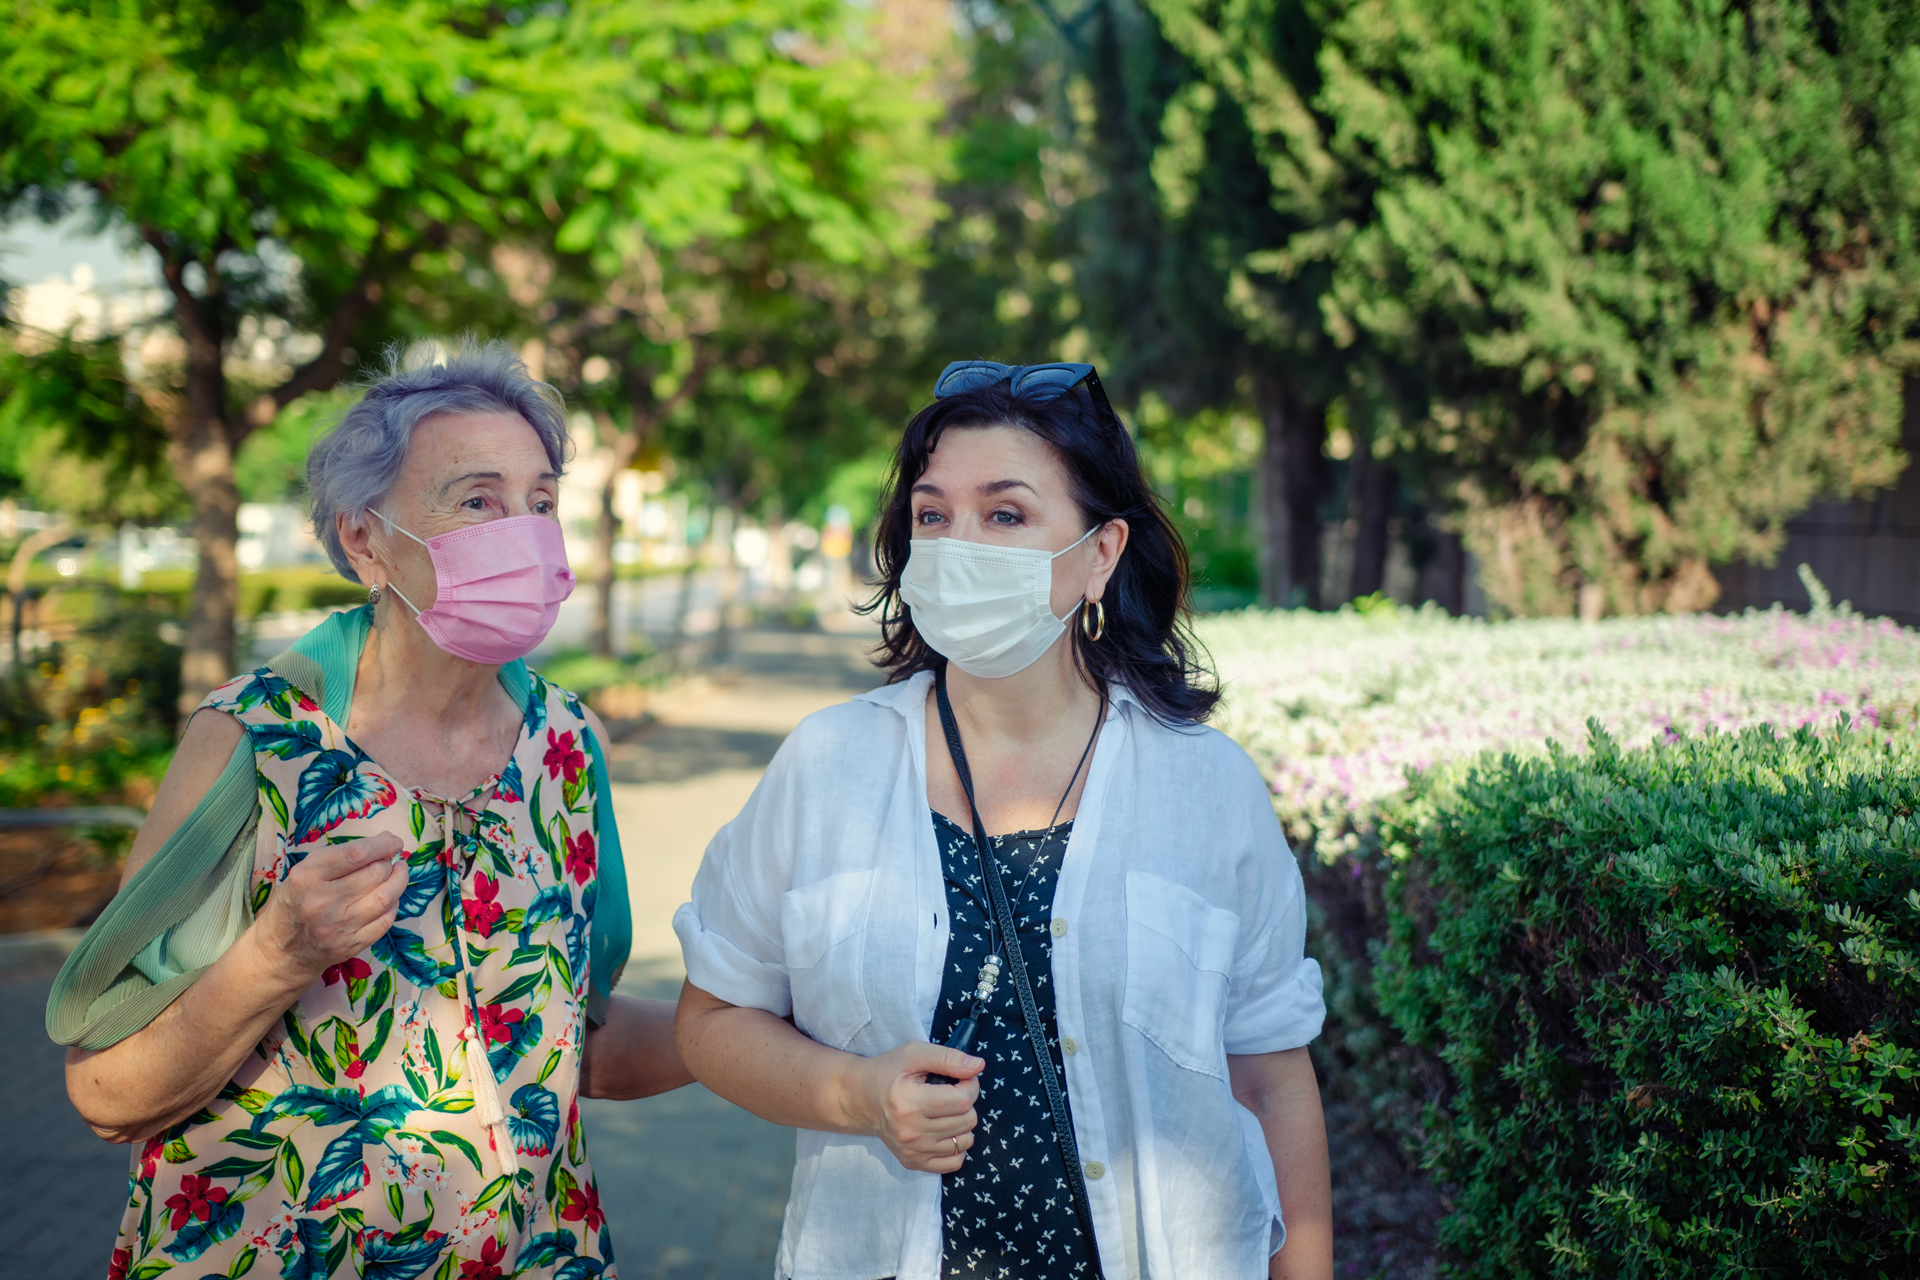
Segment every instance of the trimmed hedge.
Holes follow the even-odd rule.
[[[1425,775],[1382,812],[1381,838],[1396,867],[1385,887],[1390,938],[1373,975],[1381,1010],[1404,1035],[1428,1097],[1419,1135],[1426,1163],[1453,1203],[1440,1231],[1448,1271],[1458,1277],[1912,1276],[1920,1250],[1920,959],[1920,741],[1856,729],[1776,737],[1764,728],[1624,750],[1592,722],[1589,752],[1492,756]]]

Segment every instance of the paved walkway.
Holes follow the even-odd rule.
[[[672,997],[684,976],[669,918],[685,898],[711,833],[737,811],[787,732],[802,716],[877,683],[855,637],[751,632],[738,635],[730,661],[711,685],[677,700],[657,722],[613,745],[610,763],[633,903],[635,941],[623,992]],[[767,1280],[794,1158],[791,1131],[764,1123],[694,1086],[657,1098],[627,1103],[588,1100],[581,1108],[625,1280]],[[127,1150],[95,1139],[65,1100],[61,1050],[45,1039],[42,1012],[52,973],[44,969],[0,975],[0,1076],[11,1083],[7,1109],[16,1158],[0,1163],[0,1204],[5,1205],[6,1243],[0,1246],[0,1280],[100,1280],[125,1192]]]

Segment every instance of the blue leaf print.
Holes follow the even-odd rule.
[[[516,1113],[507,1117],[508,1128],[518,1152],[529,1156],[545,1156],[551,1149],[559,1127],[560,1115],[556,1094],[538,1084],[530,1083],[521,1086],[511,1097],[511,1104]]]
[[[303,1116],[321,1127],[359,1121],[363,1113],[363,1100],[356,1088],[330,1088],[297,1083],[281,1093],[253,1117],[251,1132],[258,1135],[264,1126],[284,1115]]]
[[[500,778],[498,797],[501,801],[509,803],[519,803],[525,799],[525,786],[517,756],[510,759]]]
[[[389,1084],[366,1096],[362,1107],[360,1121],[354,1131],[364,1143],[380,1143],[394,1130],[403,1127],[408,1116],[421,1107],[421,1103],[406,1085]]]
[[[306,702],[305,696],[289,682],[264,667],[251,673],[248,681],[236,695],[235,702],[241,712],[247,711],[264,703],[285,719],[290,719],[296,699]]]
[[[284,760],[294,760],[317,753],[325,749],[319,725],[312,721],[291,721],[282,725],[247,725],[252,743],[256,750],[266,751]]]
[[[282,1257],[281,1280],[326,1280],[329,1273],[327,1258],[330,1241],[328,1229],[323,1220],[312,1218],[301,1218],[295,1222],[291,1238],[294,1247]],[[284,1237],[280,1247],[285,1247],[288,1242]]]
[[[569,967],[576,986],[584,985],[584,979],[588,973],[587,964],[589,914],[581,914],[573,917],[569,924],[567,939],[567,954]]]
[[[370,1226],[362,1236],[363,1280],[414,1280],[432,1266],[444,1251],[447,1241],[446,1233],[431,1231],[416,1235],[410,1230],[404,1230],[396,1235]]]
[[[553,1280],[589,1280],[602,1274],[604,1270],[604,1264],[596,1260],[576,1257],[565,1263],[553,1273]]]
[[[363,1144],[357,1131],[349,1131],[328,1143],[311,1174],[310,1190],[302,1208],[310,1212],[318,1212],[363,1190],[368,1185],[368,1170],[363,1158]]]
[[[571,915],[573,905],[570,891],[565,884],[556,884],[542,889],[533,902],[526,908],[519,936],[521,946],[530,945],[530,937],[534,927],[547,921],[564,919]]]
[[[430,859],[420,865],[410,866],[408,885],[399,902],[396,919],[404,920],[422,916],[444,887],[446,879],[445,870],[437,860]]]
[[[191,1218],[164,1251],[182,1263],[199,1257],[214,1245],[233,1236],[242,1224],[245,1214],[244,1203],[230,1199],[215,1203],[208,1202],[209,1215],[206,1221]]]
[[[398,971],[416,986],[426,988],[436,986],[454,973],[453,965],[434,960],[426,954],[424,941],[419,935],[397,927],[392,929],[369,949],[376,959]]]
[[[572,1231],[562,1230],[537,1234],[527,1240],[515,1262],[515,1274],[527,1268],[549,1265],[563,1257],[571,1258],[576,1252],[576,1238]]]
[[[510,1030],[511,1038],[508,1042],[490,1044],[488,1052],[488,1060],[497,1080],[503,1082],[516,1063],[525,1056],[540,1039],[542,1027],[541,1016],[533,1012],[519,1022],[503,1024]]]
[[[347,751],[329,750],[321,752],[300,773],[297,803],[293,820],[292,844],[301,844],[319,838],[349,819],[364,818],[376,810],[393,804],[397,796],[393,785],[379,774],[361,774],[357,757]]]
[[[545,703],[547,683],[536,675],[532,682],[524,711],[527,736],[535,735],[547,725],[547,715]]]

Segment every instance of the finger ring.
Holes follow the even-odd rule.
[[[955,1156],[961,1156],[962,1152],[958,1145],[957,1136],[950,1136],[949,1141],[953,1144]]]

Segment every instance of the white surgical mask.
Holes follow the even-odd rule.
[[[1051,614],[1052,561],[1079,546],[1103,526],[1097,525],[1059,554],[1038,549],[994,546],[949,537],[913,540],[901,581],[900,596],[912,611],[913,626],[928,646],[967,673],[980,678],[1001,678],[1018,673],[1037,661],[1063,633],[1068,622]]]

